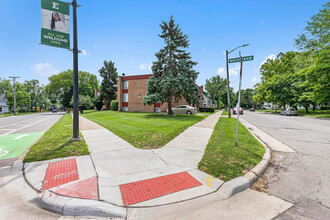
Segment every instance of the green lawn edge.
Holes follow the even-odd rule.
[[[157,113],[124,112],[110,111],[86,111],[82,116],[98,124],[112,132],[126,141],[135,147],[141,149],[154,149],[162,147],[172,140],[189,127],[209,116],[205,115],[184,115],[166,116],[165,114]]]
[[[265,152],[265,149],[261,143],[240,123],[239,126],[238,147],[235,146],[236,124],[236,119],[232,118],[220,117],[220,118],[215,126],[211,137],[207,145],[202,158],[198,165],[198,169],[224,181],[228,181],[237,177],[242,176],[250,170],[260,162]]]
[[[88,147],[81,133],[82,141],[78,142],[74,141],[69,141],[72,136],[72,126],[73,120],[71,114],[66,113],[47,131],[43,135],[39,140],[39,141],[32,145],[28,152],[23,159],[23,163],[55,159],[58,158],[87,155],[89,154]]]

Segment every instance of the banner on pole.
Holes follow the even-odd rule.
[[[41,35],[41,44],[68,49],[70,49],[70,27],[69,23],[70,15],[70,11],[69,4],[67,3],[56,0],[41,0],[41,12],[42,16]]]

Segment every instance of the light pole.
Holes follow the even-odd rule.
[[[229,66],[228,61],[228,55],[235,50],[241,47],[245,47],[249,45],[250,44],[244,44],[242,45],[237,47],[229,52],[228,51],[227,49],[226,52],[226,60],[227,76],[227,97],[228,105],[227,109],[228,113],[228,117],[231,118],[230,103],[230,98],[229,83],[229,71],[228,64]]]
[[[78,6],[76,0],[73,0],[71,4],[73,8],[73,136],[70,140],[76,141],[80,141],[82,140],[80,136],[79,135],[79,103],[78,105],[79,100],[79,96],[78,75],[78,52],[79,54],[77,38],[78,40],[77,33],[77,8]]]
[[[12,77],[10,76],[8,77],[13,79],[14,93],[14,115],[16,115],[16,78],[21,78],[19,77]]]

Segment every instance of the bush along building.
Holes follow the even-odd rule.
[[[140,75],[122,76],[118,76],[117,89],[118,111],[141,112],[166,112],[167,108],[168,108],[167,103],[156,103],[152,105],[145,105],[143,102],[143,98],[147,93],[147,85],[149,78],[153,76],[153,74],[148,74],[146,75]],[[183,99],[179,99],[179,101],[172,103],[173,107],[181,105],[189,105],[187,101]],[[203,103],[203,86],[199,86],[199,91],[200,103]]]

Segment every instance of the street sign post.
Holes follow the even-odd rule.
[[[252,61],[254,57],[252,54],[251,56],[239,57],[235,58],[231,58],[229,59],[229,63],[243,62],[248,61]]]
[[[236,138],[235,145],[236,147],[238,143],[238,128],[239,124],[240,106],[240,100],[241,92],[242,74],[243,62],[246,61],[251,61],[253,60],[253,56],[254,55],[250,56],[241,57],[241,52],[239,52],[240,57],[236,58],[229,59],[229,63],[241,62],[240,63],[240,73],[239,86],[239,90],[237,106],[236,112],[237,116],[236,134]]]

